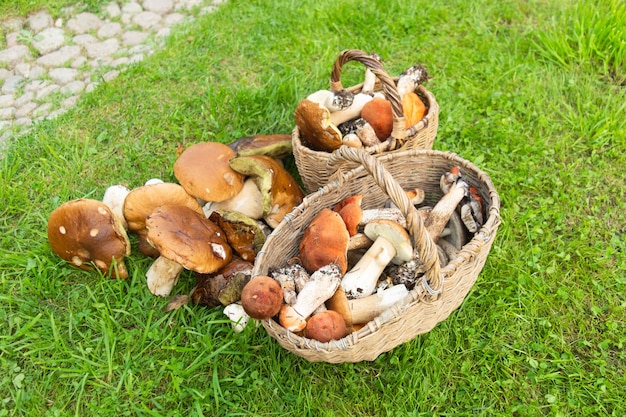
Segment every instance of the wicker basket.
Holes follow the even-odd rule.
[[[378,77],[375,91],[382,91],[391,104],[394,118],[394,126],[390,139],[378,145],[364,148],[370,154],[380,154],[409,149],[431,149],[437,132],[439,107],[433,94],[420,85],[416,91],[428,109],[423,119],[406,130],[401,99],[398,94],[396,87],[397,78],[390,77],[378,61],[360,50],[346,50],[340,53],[333,66],[331,74],[330,91],[339,91],[343,89],[340,77],[343,66],[350,61],[356,61],[361,63]],[[327,183],[332,175],[339,170],[345,172],[358,165],[350,161],[341,161],[331,160],[331,153],[327,152],[314,150],[306,146],[301,139],[298,127],[293,130],[292,137],[293,152],[296,165],[304,186],[308,192],[313,192]],[[357,94],[361,89],[363,84],[359,84],[345,89]]]
[[[286,349],[312,362],[321,361],[332,363],[353,362],[371,360],[418,335],[429,331],[460,305],[476,280],[486,260],[500,223],[500,199],[489,176],[473,164],[452,153],[430,150],[409,150],[392,153],[376,158],[359,149],[341,148],[332,154],[333,160],[354,162],[360,166],[341,176],[337,176],[327,185],[304,199],[269,236],[255,263],[253,276],[266,275],[273,269],[284,267],[288,259],[298,255],[298,246],[305,228],[323,207],[331,208],[342,199],[355,194],[363,194],[363,208],[382,208],[387,199],[391,199],[406,216],[409,231],[416,250],[428,271],[406,298],[358,330],[339,340],[323,343],[299,336],[285,329],[273,319],[263,321],[264,329]],[[440,268],[436,246],[426,231],[421,218],[402,190],[419,187],[426,191],[425,204],[434,205],[442,196],[439,186],[440,175],[456,165],[460,166],[467,182],[476,188],[486,204],[487,217],[484,225],[446,266]]]

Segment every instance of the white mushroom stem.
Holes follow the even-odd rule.
[[[151,178],[146,181],[144,185],[146,186],[151,185],[164,183],[164,181],[158,178]]]
[[[306,283],[298,294],[296,302],[292,306],[284,305],[280,313],[281,324],[289,330],[295,332],[303,330],[306,325],[306,319],[330,298],[331,298],[339,286],[341,281],[341,272],[339,266],[335,264],[330,264],[319,269],[311,275],[311,280]]]
[[[374,242],[353,268],[344,275],[341,284],[349,298],[359,298],[368,296],[375,290],[378,279],[385,267],[389,264],[396,254],[396,250],[393,244],[384,238],[377,238]]]
[[[362,143],[360,138],[358,137],[356,133],[351,133],[347,134],[342,137],[342,141],[343,145],[350,147],[358,148],[362,148],[363,147],[363,143]]]
[[[184,267],[176,262],[168,259],[163,256],[159,256],[153,263],[146,274],[147,280],[147,285],[151,293],[157,296],[165,297],[169,295],[176,284],[179,276]]]
[[[389,207],[391,208],[369,209],[363,210],[360,225],[365,225],[371,222],[376,220],[383,219],[390,220],[399,224],[403,227],[406,227],[406,219],[400,210],[396,207]]]
[[[280,284],[283,291],[283,297],[285,304],[292,305],[296,302],[297,297],[296,286],[295,282],[294,277],[282,272],[277,272],[279,273],[272,274],[272,278],[273,278]]]
[[[349,307],[352,314],[352,323],[366,323],[373,319],[408,295],[409,291],[404,284],[399,284],[384,290],[363,298],[348,300]]]
[[[244,183],[242,189],[238,194],[231,198],[221,202],[208,202],[203,206],[203,210],[205,217],[209,217],[213,211],[219,210],[228,211],[237,211],[253,219],[258,220],[263,217],[263,197],[256,183],[252,178],[248,178]]]
[[[431,210],[425,222],[426,228],[434,242],[437,242],[450,218],[452,214],[467,193],[469,188],[468,184],[460,177],[457,181],[450,186],[448,191]]]
[[[233,303],[224,307],[223,312],[229,319],[235,333],[239,333],[245,329],[250,318],[250,317],[245,311],[242,305],[238,303]]]
[[[118,219],[126,230],[128,225],[124,216],[123,211],[124,202],[126,198],[126,196],[130,193],[130,189],[123,185],[113,185],[106,189],[103,197],[102,202],[108,206]]]
[[[360,116],[362,108],[365,104],[373,99],[373,96],[369,94],[359,93],[354,96],[353,103],[347,108],[343,110],[337,111],[330,114],[332,124],[336,126]]]
[[[360,140],[363,145],[367,147],[376,145],[380,142],[373,127],[367,122],[362,125],[357,127],[356,134]]]
[[[353,100],[354,94],[345,90],[335,92],[327,90],[320,90],[309,95],[306,99],[316,103],[325,107],[332,113],[338,111],[346,109],[352,104]]]

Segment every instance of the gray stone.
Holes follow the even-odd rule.
[[[1,91],[6,94],[12,94],[16,92],[24,81],[24,77],[18,75],[14,75],[6,79],[2,87]]]
[[[131,46],[137,45],[142,43],[148,38],[149,34],[145,32],[137,31],[128,31],[123,34],[121,38],[124,45]]]
[[[202,0],[181,0],[175,5],[175,10],[189,10],[194,8],[195,7],[200,7],[202,4]]]
[[[130,62],[128,63],[133,64],[138,63],[144,60],[144,54],[142,53],[138,53],[130,57]]]
[[[15,100],[13,95],[11,94],[6,94],[4,95],[0,95],[0,108],[11,107],[15,106]]]
[[[24,45],[17,45],[1,51],[0,52],[0,66],[5,66],[9,69],[13,69],[16,65],[31,57],[30,51],[28,47]]]
[[[65,35],[63,29],[58,28],[54,27],[49,27],[40,32],[37,36],[39,39],[32,42],[33,47],[38,50],[40,54],[46,54],[54,51],[58,49],[65,44]]]
[[[31,80],[31,81],[24,85],[24,91],[29,92],[36,92],[40,90],[46,86],[50,83],[48,80]]]
[[[32,102],[29,102],[16,109],[15,113],[14,115],[16,119],[23,118],[31,114],[32,111],[38,106],[37,104]]]
[[[22,29],[24,25],[25,21],[25,19],[21,17],[17,17],[2,22],[2,26],[8,30],[6,31],[18,31]]]
[[[72,81],[78,76],[79,72],[78,70],[71,68],[54,68],[49,73],[50,78],[56,83],[60,85],[64,85]]]
[[[164,23],[169,26],[172,25],[180,23],[184,21],[185,17],[183,14],[177,13],[171,13],[164,17]]]
[[[86,52],[88,57],[93,58],[98,58],[113,55],[119,48],[119,41],[115,38],[113,38],[97,43],[85,45]]]
[[[98,29],[102,26],[103,22],[99,17],[92,13],[83,12],[68,21],[66,27],[75,33],[82,34],[90,31],[94,31]]]
[[[0,120],[10,120],[14,118],[16,110],[15,107],[6,107],[8,108],[4,108],[0,109]]]
[[[130,2],[123,5],[121,11],[126,14],[135,14],[139,13],[143,11],[143,9],[141,5],[135,2]]]
[[[15,100],[14,105],[15,107],[20,108],[22,107],[33,100],[35,96],[34,92],[30,91],[29,91],[25,93],[20,97]]]
[[[23,126],[24,127],[31,126],[32,124],[33,123],[31,118],[29,117],[24,117],[22,118],[16,119],[14,122],[15,125]]]
[[[82,35],[77,35],[72,38],[72,40],[75,44],[83,46],[91,43],[95,43],[99,41],[98,38],[95,37],[89,34],[80,34]]]
[[[81,93],[85,88],[85,84],[83,81],[77,80],[68,83],[62,87],[60,88],[60,92],[65,95],[72,94],[72,95]]]
[[[42,56],[36,60],[36,63],[45,67],[57,67],[62,66],[79,56],[81,52],[81,47],[77,45],[69,45],[63,47],[57,51],[51,53],[46,55]]]
[[[115,2],[111,2],[106,6],[105,11],[107,13],[110,18],[115,18],[120,16],[121,14],[121,10],[120,6],[116,3]]]
[[[60,89],[60,86],[56,84],[52,84],[43,88],[39,91],[37,93],[36,100],[41,100]]]
[[[52,104],[50,103],[45,103],[36,108],[33,112],[33,116],[38,119],[42,118],[43,117],[49,113],[51,108],[52,108]]]
[[[153,12],[145,11],[138,14],[133,17],[133,23],[138,25],[144,29],[148,29],[158,25],[161,20],[162,19],[160,15]]]
[[[72,62],[70,66],[77,69],[83,67],[87,64],[87,58],[83,56],[80,56],[77,58]]]
[[[105,23],[105,24],[101,26],[97,33],[98,37],[103,38],[109,38],[113,37],[117,35],[122,31],[122,27],[120,23],[116,22]]]
[[[20,33],[18,32],[14,32],[10,33],[5,36],[6,44],[7,48],[10,48],[21,44],[20,40]]]
[[[121,57],[111,62],[111,66],[114,68],[116,68],[122,66],[127,65],[130,61],[128,57]]]
[[[29,74],[29,78],[32,79],[37,79],[41,78],[45,73],[46,75],[46,71],[43,67],[36,65],[31,68]]]
[[[148,11],[163,15],[170,12],[174,9],[174,4],[172,0],[144,0],[142,4],[145,11]]]
[[[0,80],[4,81],[5,80],[14,74],[13,73],[13,72],[8,70],[4,68],[0,68]]]
[[[117,70],[113,70],[108,72],[103,75],[103,79],[107,82],[111,81],[119,75],[119,71]]]
[[[45,11],[40,11],[28,17],[28,21],[30,29],[35,33],[37,33],[43,30],[52,26],[53,24],[53,19],[50,14]]]

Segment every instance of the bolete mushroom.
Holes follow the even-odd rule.
[[[228,145],[238,156],[257,155],[266,155],[278,159],[282,159],[292,154],[292,142],[291,135],[287,134],[271,134],[267,135],[257,135],[242,137],[233,142]]]
[[[433,241],[436,243],[449,220],[452,214],[465,196],[469,194],[469,186],[462,176],[459,166],[455,166],[448,172],[442,175],[440,182],[441,189],[445,194],[436,204],[430,212],[425,222],[425,226]]]
[[[361,113],[361,117],[369,123],[375,132],[378,139],[382,141],[386,140],[392,134],[394,120],[393,119],[393,114],[390,101],[384,98],[374,98],[363,106]]]
[[[322,312],[314,314],[307,322],[304,331],[306,337],[308,338],[317,340],[321,342],[328,342],[332,340],[338,340],[344,337],[349,333],[345,322],[342,316],[338,313],[332,310],[327,310]]]
[[[201,273],[209,273],[214,272],[224,266],[231,260],[232,250],[227,242],[223,231],[216,225],[201,214],[185,206],[165,205],[157,208],[146,218],[147,236],[149,243],[156,247],[160,254],[147,273],[147,282],[149,290],[155,295],[168,296],[177,280],[182,268]],[[167,263],[168,267],[164,270],[157,268],[163,263]],[[173,266],[172,262],[181,266],[177,269]]]
[[[350,237],[346,226],[339,213],[335,212],[330,209],[324,208],[317,214],[306,228],[299,244],[299,254],[302,265],[308,272],[312,273],[324,266],[333,263],[338,265],[342,274],[346,272],[347,268],[347,248]]]
[[[344,222],[349,233],[350,237],[356,235],[363,216],[363,211],[361,207],[363,196],[362,194],[358,194],[347,197],[333,207],[333,211],[338,212]]]
[[[294,114],[296,123],[303,141],[313,150],[331,152],[339,148],[342,144],[342,134],[332,120],[330,111],[324,106],[310,100],[304,99],[299,102]],[[334,114],[341,112],[335,112]]]
[[[120,184],[116,184],[109,187],[105,190],[103,197],[102,202],[105,203],[118,218],[126,230],[128,226],[127,222],[124,216],[123,210],[124,202],[127,196],[130,192],[130,189],[124,185]]]
[[[250,317],[261,320],[266,320],[278,314],[283,304],[283,291],[279,283],[269,276],[261,275],[252,278],[243,288],[241,296],[241,303],[245,311]]]
[[[214,211],[209,217],[224,233],[227,241],[233,250],[245,261],[254,262],[257,254],[261,249],[266,239],[265,234],[256,221],[237,211]]]
[[[262,218],[264,213],[263,202],[263,197],[255,181],[251,178],[247,178],[244,182],[243,188],[241,190],[237,195],[229,199],[219,202],[208,202],[202,207],[206,217],[209,217],[212,211],[216,210],[220,211],[237,211],[253,219],[257,220]]]
[[[202,142],[190,146],[183,151],[174,164],[174,174],[181,185],[190,195],[206,202],[220,202],[233,197],[241,191],[244,181],[244,176],[231,168],[229,164],[230,159],[236,156],[235,152],[226,145],[215,142]]]
[[[341,285],[349,298],[358,298],[365,297],[373,293],[379,278],[386,266],[393,261],[396,265],[413,259],[413,249],[410,237],[407,231],[396,223],[384,219],[370,222],[365,226],[364,233],[374,242],[363,256],[351,270],[344,275]]]
[[[325,90],[318,90],[317,92],[313,93],[306,97],[307,100],[317,103],[327,108],[331,112],[339,111],[348,108],[352,103],[354,99],[354,93],[344,89],[344,90],[335,91]]]
[[[295,207],[301,203],[304,197],[304,193],[295,180],[291,175],[279,162],[272,158],[264,155],[251,155],[232,158],[229,163],[232,169],[241,174],[251,177],[255,182],[262,195],[263,207],[263,218],[270,227],[275,228],[283,219]]]
[[[377,291],[373,294],[363,298],[349,299],[347,297],[341,288],[338,289],[336,294],[326,303],[329,310],[335,311],[341,315],[346,323],[350,325],[367,323],[398,302],[408,295],[409,291],[405,285],[393,285],[386,289]]]
[[[85,270],[92,270],[94,266],[104,274],[114,278],[125,279],[129,276],[123,259],[130,254],[131,247],[127,234],[119,219],[105,203],[90,199],[77,199],[62,204],[51,213],[48,220],[47,233],[50,246],[55,253],[73,266]]]

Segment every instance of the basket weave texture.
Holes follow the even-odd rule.
[[[376,158],[361,150],[350,148],[341,148],[331,154],[333,159],[344,160],[360,165],[341,176],[337,176],[328,184],[305,198],[270,235],[255,262],[253,276],[266,275],[272,270],[286,266],[287,260],[298,255],[298,246],[306,227],[322,208],[331,208],[342,199],[355,194],[363,194],[362,207],[366,209],[383,207],[389,198],[405,215],[415,250],[427,271],[407,297],[358,330],[341,339],[323,343],[294,334],[272,319],[263,321],[264,328],[282,347],[311,362],[343,363],[371,360],[418,335],[429,331],[446,318],[462,303],[483,268],[500,223],[500,199],[489,176],[473,164],[453,153],[430,150],[408,150],[392,153]],[[441,175],[457,164],[469,185],[476,187],[486,206],[487,217],[484,225],[447,265],[440,267],[436,246],[425,228],[421,217],[405,195],[403,189],[422,188],[426,194],[425,204],[434,205],[443,196],[438,185]]]
[[[390,77],[379,62],[371,56],[360,50],[346,50],[341,52],[335,62],[331,73],[330,86],[330,91],[340,91],[344,88],[341,81],[341,72],[346,63],[352,61],[360,62],[377,76],[375,91],[382,91],[391,104],[394,121],[394,126],[391,136],[388,140],[377,145],[364,148],[367,153],[374,155],[382,154],[411,149],[431,149],[437,133],[439,106],[433,94],[426,89],[423,85],[419,85],[415,91],[427,107],[427,113],[419,122],[407,129],[405,122],[401,99],[396,88],[397,77]],[[314,192],[328,182],[333,174],[337,171],[345,172],[359,165],[354,162],[345,160],[341,161],[331,158],[331,153],[313,150],[306,145],[300,135],[299,128],[295,127],[292,133],[293,152],[296,165],[304,186],[308,192]],[[345,89],[356,94],[361,91],[363,84],[359,84]]]

